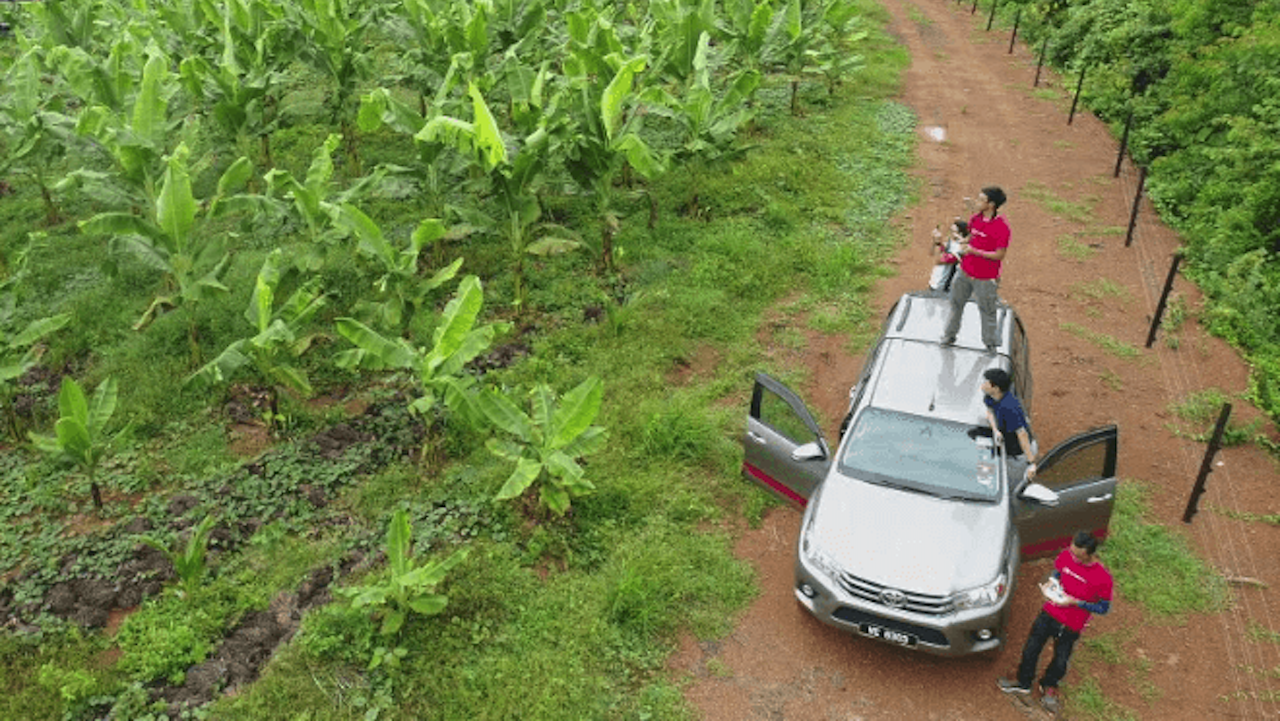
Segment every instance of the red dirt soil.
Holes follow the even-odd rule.
[[[1222,450],[1193,524],[1180,521],[1205,446],[1171,434],[1169,405],[1212,386],[1232,396],[1247,388],[1248,368],[1231,349],[1190,322],[1181,327],[1177,350],[1160,340],[1138,358],[1122,359],[1072,332],[1071,323],[1142,349],[1177,239],[1144,199],[1132,247],[1124,247],[1124,232],[1137,186],[1137,172],[1127,160],[1119,178],[1111,177],[1119,145],[1099,120],[1079,111],[1069,126],[1070,88],[1046,70],[1034,93],[1035,56],[1023,45],[1008,55],[1009,30],[984,32],[985,15],[970,15],[971,3],[887,1],[892,33],[909,48],[912,60],[900,99],[918,114],[921,201],[898,219],[911,240],[897,255],[898,276],[879,283],[875,305],[882,314],[903,292],[924,287],[929,272],[929,231],[962,213],[962,199],[993,183],[1006,189],[1012,241],[1002,274],[1002,296],[1018,308],[1032,340],[1038,435],[1044,449],[1086,428],[1115,422],[1121,429],[1121,477],[1140,481],[1149,489],[1150,519],[1185,537],[1201,558],[1224,577],[1253,580],[1231,584],[1231,608],[1216,614],[1190,614],[1176,623],[1153,618],[1119,595],[1110,614],[1093,619],[1082,640],[1107,636],[1121,649],[1117,664],[1079,647],[1064,684],[1065,718],[1094,718],[1072,692],[1091,678],[1114,706],[1105,718],[1173,719],[1280,718],[1280,526],[1228,517],[1227,512],[1279,513],[1276,462],[1252,445]],[[1034,582],[1047,571],[1046,560],[1026,565],[1020,575],[1007,646],[991,656],[940,659],[841,633],[814,620],[794,601],[792,566],[800,513],[789,506],[769,512],[761,529],[742,532],[736,552],[756,568],[763,593],[724,639],[700,642],[688,637],[669,665],[691,704],[708,720],[1005,719],[1042,718],[1043,712],[1006,700],[993,681],[1012,670],[1039,603]],[[861,359],[847,352],[848,339],[805,331],[810,343],[801,351],[773,348],[810,368],[810,383],[801,392],[833,438]],[[1080,286],[1105,278],[1126,290],[1125,297],[1087,298]],[[1089,211],[1077,221],[1049,211],[1045,197],[1083,204]],[[1181,277],[1174,284],[1194,312],[1201,295]],[[1079,260],[1060,250],[1065,235],[1092,251]],[[1247,423],[1258,412],[1236,400],[1234,420]],[[941,128],[945,140],[931,138],[928,128]]]

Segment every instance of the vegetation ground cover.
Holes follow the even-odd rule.
[[[91,509],[83,475],[9,441],[4,458],[4,608],[19,630],[4,637],[4,716],[47,718],[173,716],[232,630],[282,612],[320,575],[373,589],[402,580],[385,528],[398,511],[410,522],[415,559],[470,549],[439,586],[446,608],[412,597],[420,612],[385,634],[385,617],[340,601],[314,606],[262,679],[198,714],[224,718],[311,717],[495,718],[681,717],[685,702],[660,668],[678,630],[716,636],[753,593],[751,574],[729,551],[734,517],[759,512],[760,497],[738,479],[735,432],[741,421],[745,377],[770,363],[750,341],[765,307],[798,291],[819,325],[852,327],[865,318],[865,293],[897,238],[883,224],[906,195],[915,121],[908,109],[884,100],[905,58],[878,34],[840,37],[870,50],[858,75],[802,83],[798,72],[763,76],[737,159],[687,158],[688,172],[618,181],[619,196],[600,207],[614,180],[587,193],[550,170],[538,197],[543,220],[511,215],[529,231],[595,251],[517,258],[461,199],[469,191],[461,144],[443,175],[460,183],[444,210],[428,179],[387,169],[382,163],[410,164],[420,151],[390,123],[364,125],[357,146],[325,141],[369,80],[333,78],[302,56],[271,81],[276,105],[268,149],[243,136],[229,144],[210,121],[167,136],[146,115],[166,92],[156,50],[127,39],[110,51],[133,66],[134,111],[114,116],[130,133],[98,135],[99,150],[148,159],[145,179],[104,156],[42,155],[45,170],[78,178],[54,190],[43,178],[23,174],[1,206],[12,325],[66,312],[75,322],[45,338],[12,397],[16,430],[45,429],[58,417],[54,402],[63,377],[79,377],[87,391],[113,379],[119,389],[119,437],[98,471],[104,507]],[[513,395],[541,383],[564,391],[591,377],[605,380],[598,420],[610,439],[585,467],[596,488],[561,515],[541,510],[536,489],[513,504],[493,500],[512,470],[454,401],[469,388],[392,375],[357,372],[362,363],[394,364],[396,335],[430,345],[450,364],[442,342],[493,324],[492,353],[473,357],[485,385]],[[395,296],[405,277],[444,267],[455,256],[483,281],[485,309],[470,326],[459,320],[479,295]],[[74,42],[58,52],[88,64],[76,48],[117,16],[104,6],[48,4],[41,20]],[[66,578],[113,578],[144,555],[158,564],[137,574],[137,597],[95,604]],[[244,222],[212,210],[222,203],[252,208],[274,183],[297,208]],[[273,448],[245,463],[227,450],[227,425],[269,431]],[[657,115],[634,137],[661,152],[679,147],[678,124]],[[163,4],[147,12],[173,43],[200,38]],[[74,222],[92,219],[86,230],[115,228],[137,254],[117,253]],[[342,195],[365,169],[378,176],[355,213]],[[381,345],[355,326],[325,326],[352,310],[380,326]],[[5,57],[19,75],[54,45],[37,43]],[[127,198],[120,216],[109,194],[77,192],[111,175]],[[244,176],[232,157],[245,152],[275,174]],[[374,34],[374,63],[391,63],[390,36]],[[719,361],[678,384],[679,372],[709,353]],[[443,210],[454,225],[445,235],[420,220]],[[71,77],[64,96],[105,103]],[[75,119],[74,107],[45,105],[49,122]],[[496,212],[502,191],[493,185],[479,211]],[[382,253],[412,237],[441,242]],[[294,270],[271,258],[275,247],[287,247]],[[138,605],[115,629],[110,610]],[[187,582],[170,581],[175,558]],[[304,401],[306,389],[333,402]],[[81,628],[113,623],[112,634]],[[773,25],[786,39],[788,15]]]

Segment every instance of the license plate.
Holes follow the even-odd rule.
[[[903,646],[912,647],[916,645],[918,640],[916,636],[892,629],[870,624],[859,624],[859,630],[863,635],[880,639]]]

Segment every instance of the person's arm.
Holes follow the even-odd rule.
[[[1034,479],[1036,474],[1037,466],[1035,459],[1032,455],[1032,446],[1026,426],[1024,426],[1015,431],[1022,449],[1029,459],[1029,463],[1026,470],[1026,477],[1029,479]]]
[[[1101,599],[1095,602],[1088,602],[1078,599],[1074,599],[1074,605],[1096,615],[1104,615],[1109,612],[1110,602],[1108,599]]]

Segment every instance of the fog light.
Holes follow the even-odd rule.
[[[807,597],[811,599],[815,598],[817,594],[815,590],[812,586],[807,583],[802,583],[800,587],[800,591]]]
[[[979,640],[984,641],[990,640],[993,636],[993,632],[989,629],[984,628],[978,631],[976,635]]]

